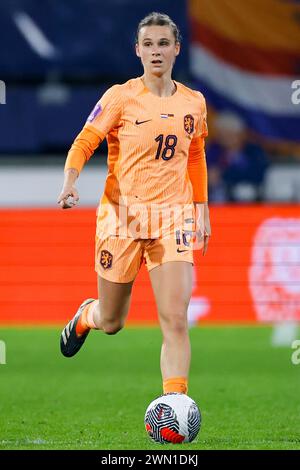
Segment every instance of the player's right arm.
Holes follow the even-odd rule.
[[[122,96],[119,86],[115,85],[108,90],[98,102],[89,116],[84,127],[75,140],[68,154],[65,165],[64,172],[64,181],[62,190],[57,201],[63,209],[72,208],[79,200],[78,192],[75,186],[75,183],[86,162],[90,159],[94,152],[104,139],[111,129],[117,126],[120,121],[122,113]]]
[[[90,158],[103,139],[92,130],[85,126],[76,138],[72,145],[71,149],[69,150],[64,169],[64,181],[62,190],[57,201],[63,209],[71,208],[78,203],[79,199],[78,191],[75,186],[75,183],[81,171],[85,164]]]
[[[75,186],[75,182],[79,174],[77,169],[71,168],[65,171],[63,187],[57,201],[60,206],[64,209],[70,208],[77,204],[79,197],[78,192]]]

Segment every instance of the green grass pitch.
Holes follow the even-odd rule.
[[[202,413],[202,428],[195,442],[181,445],[162,445],[151,442],[145,432],[143,420],[146,407],[156,397],[161,394],[161,381],[159,365],[161,334],[158,328],[127,328],[115,336],[106,336],[98,332],[92,332],[80,353],[72,359],[66,359],[59,353],[59,340],[60,330],[52,328],[0,329],[0,339],[6,343],[6,364],[0,366],[0,449],[94,449],[121,450],[152,449],[158,450],[175,449],[300,449],[300,366],[293,365],[291,361],[292,348],[274,348],[270,346],[271,329],[267,327],[225,327],[203,327],[191,329],[192,355],[189,389],[189,394],[198,404]]]

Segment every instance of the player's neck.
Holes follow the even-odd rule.
[[[173,95],[176,91],[176,86],[174,82],[170,76],[163,76],[159,77],[152,75],[148,75],[145,73],[141,78],[146,88],[152,93],[160,97],[168,97]]]

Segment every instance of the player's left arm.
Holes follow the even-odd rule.
[[[199,91],[201,113],[197,125],[195,134],[190,145],[187,169],[193,189],[193,199],[195,208],[196,224],[196,237],[201,243],[203,240],[203,255],[205,255],[208,247],[209,238],[211,235],[211,228],[208,203],[208,181],[205,148],[205,139],[208,135],[207,120],[207,112],[205,98]]]
[[[208,193],[207,170],[204,142],[204,137],[200,136],[194,138],[191,143],[189,151],[188,163],[187,168],[189,176],[193,189],[193,199],[195,208],[196,224],[196,232],[197,240],[203,241],[203,256],[207,252],[209,238],[211,235],[211,229],[208,202]]]
[[[209,239],[211,236],[211,227],[210,220],[208,202],[202,203],[194,202],[196,218],[196,236],[201,243],[203,240],[203,248],[202,252],[203,256],[207,253]]]

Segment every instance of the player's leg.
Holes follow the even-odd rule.
[[[123,326],[129,309],[131,293],[133,282],[125,283],[117,283],[106,280],[98,276],[98,280],[99,300],[92,299],[88,299],[82,303],[73,319],[65,327],[61,335],[61,351],[64,356],[71,357],[75,355],[82,346],[87,336],[91,329],[97,329],[102,330],[107,334],[116,334]]]
[[[150,270],[150,277],[156,301],[163,338],[161,353],[161,369],[164,393],[177,392],[187,393],[187,385],[190,362],[191,352],[188,328],[187,311],[192,291],[192,275],[193,267],[192,263],[184,261],[170,261],[162,264]]]
[[[123,328],[129,310],[133,281],[126,283],[119,283],[110,281],[98,276],[98,296],[99,300],[94,301],[88,309],[88,323],[90,323],[90,327],[97,329],[102,330],[107,334],[115,334]]]
[[[102,240],[98,239],[96,246],[96,270],[98,274],[98,299],[87,299],[80,306],[77,312],[73,318],[66,326],[62,332],[61,337],[61,351],[64,356],[69,357],[74,356],[82,346],[91,329],[98,329],[103,331],[108,334],[114,334],[123,327],[129,308],[132,285],[137,274],[140,266],[142,254],[142,247],[140,243],[132,239],[122,239],[111,237]]]

